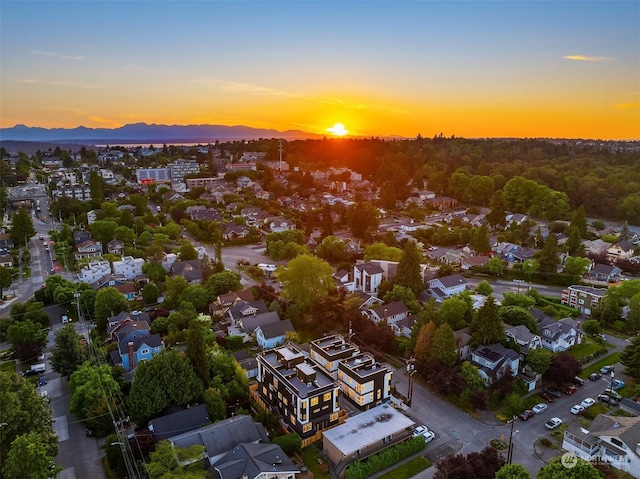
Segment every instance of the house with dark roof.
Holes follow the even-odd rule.
[[[294,479],[300,471],[279,446],[274,444],[261,444],[241,443],[210,467],[211,472],[215,471],[214,477],[221,479],[260,479],[268,477],[278,477]]]
[[[522,355],[526,355],[531,350],[542,348],[542,342],[539,335],[531,333],[525,325],[518,325],[507,328],[505,331],[506,336],[512,340],[519,346]]]
[[[396,323],[401,320],[407,318],[410,314],[409,308],[401,301],[393,301],[393,302],[381,305],[375,308],[366,310],[365,312],[373,322],[378,323],[384,322],[389,325]]]
[[[378,361],[368,353],[361,352],[353,356],[342,359],[338,363],[337,378],[339,387],[345,398],[361,411],[367,410],[389,400],[391,393],[391,383],[393,372],[389,366]]]
[[[332,376],[335,381],[337,379],[338,363],[343,360],[354,357],[360,353],[359,348],[353,343],[344,339],[343,335],[337,334],[322,337],[311,341],[309,354],[311,359],[319,365],[328,374]]]
[[[589,274],[589,278],[593,280],[599,281],[610,282],[614,281],[621,276],[622,270],[618,267],[601,263],[595,263],[591,268]]]
[[[123,256],[125,251],[125,247],[124,242],[114,239],[107,244],[107,252],[110,254],[118,256]]]
[[[146,335],[133,335],[132,339],[128,341],[124,339],[118,341],[118,349],[110,353],[111,360],[115,366],[121,366],[126,372],[133,371],[139,362],[144,361],[151,360],[153,356],[161,353],[164,348],[164,342],[159,334],[155,333]]]
[[[542,346],[555,353],[565,351],[577,344],[581,344],[583,334],[580,328],[579,323],[570,318],[564,318],[558,321],[542,313],[537,310],[533,310],[532,313],[538,322],[538,333],[542,342]]]
[[[607,256],[609,260],[614,262],[620,260],[629,260],[633,256],[634,252],[634,244],[630,241],[622,241],[613,245],[607,249]]]
[[[599,414],[586,429],[575,426],[571,426],[565,430],[563,439],[562,448],[587,461],[595,460],[608,462],[612,467],[626,472],[636,478],[640,478],[640,417],[628,417]]]
[[[122,328],[129,324],[136,323],[141,323],[150,324],[150,317],[148,313],[139,311],[130,312],[124,311],[114,316],[107,318],[107,332],[110,339],[115,339]]]
[[[261,298],[260,300],[248,302],[240,301],[235,304],[228,309],[228,315],[234,325],[238,323],[240,319],[249,316],[254,316],[260,314],[269,313],[268,305]]]
[[[202,271],[201,260],[197,259],[193,260],[177,261],[170,267],[170,276],[182,276],[190,284],[200,284],[202,281]]]
[[[372,262],[367,262],[363,263],[358,263],[353,266],[354,289],[365,293],[372,294],[376,293],[378,288],[382,281],[384,271],[381,266]]]
[[[82,259],[98,257],[102,256],[102,246],[101,242],[97,242],[92,240],[89,240],[77,245],[76,250],[74,253],[74,257],[76,261],[82,260]]]
[[[416,319],[412,316],[408,316],[401,319],[390,325],[394,335],[409,338],[411,337],[411,333]]]
[[[286,319],[275,322],[259,325],[255,330],[255,337],[258,346],[263,349],[271,349],[284,344],[286,340],[286,334],[289,332],[295,332],[295,329],[290,320]]]
[[[188,432],[211,423],[205,404],[195,406],[186,408],[154,419],[149,422],[148,427],[153,434],[156,442],[184,433]]]
[[[239,225],[234,223],[228,222],[223,225],[222,236],[224,240],[229,241],[246,238],[249,233],[249,228],[245,225]]]
[[[436,301],[442,301],[442,300],[460,293],[466,290],[467,282],[463,276],[459,274],[451,275],[433,279],[428,281],[428,287]]]
[[[454,331],[454,337],[456,348],[456,352],[458,359],[465,361],[470,359],[471,353],[471,348],[468,343],[471,341],[472,337],[469,333],[469,328],[467,327],[459,330]]]
[[[473,351],[471,357],[471,364],[477,367],[480,374],[483,378],[486,385],[493,383],[493,381],[499,378],[508,371],[515,377],[519,370],[519,366],[520,356],[514,351],[505,347],[499,343],[489,345],[480,346]]]
[[[250,315],[242,317],[238,317],[235,323],[227,327],[227,332],[229,336],[243,336],[243,342],[248,342],[255,337],[255,332],[258,327],[273,323],[279,322],[280,320],[278,313],[274,311],[275,312],[268,312],[254,315]]]
[[[251,380],[257,376],[257,361],[254,356],[250,356],[247,350],[240,350],[232,353],[232,355],[238,363],[245,373],[246,377]]]

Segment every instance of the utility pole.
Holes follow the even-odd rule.
[[[408,385],[407,404],[410,408],[412,403],[413,383],[413,376],[415,373],[415,365],[414,367],[415,358],[412,356],[407,362],[406,368],[408,376]]]

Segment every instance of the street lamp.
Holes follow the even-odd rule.
[[[408,383],[407,404],[410,408],[412,401],[413,383],[413,376],[416,372],[414,364],[416,358],[412,357],[407,361],[407,367],[406,365],[408,376]]]
[[[514,416],[511,420],[511,429],[509,439],[508,449],[507,456],[507,464],[511,464],[512,460],[513,450],[513,436],[519,432],[519,430],[514,431],[514,427],[516,416]]]

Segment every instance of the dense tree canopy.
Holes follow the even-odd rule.
[[[324,260],[308,255],[302,255],[290,261],[285,269],[277,276],[283,285],[283,289],[287,297],[293,301],[302,311],[307,311],[318,301],[326,297],[331,290],[335,289],[335,282],[333,278],[333,268]]]

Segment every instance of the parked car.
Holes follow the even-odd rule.
[[[625,382],[621,380],[617,379],[615,379],[612,381],[612,385],[613,389],[617,391],[625,386]]]
[[[534,416],[535,414],[532,410],[528,409],[524,411],[519,415],[519,416],[522,421],[525,421]]]
[[[560,398],[562,395],[562,393],[557,389],[553,388],[549,387],[551,388],[545,388],[543,391],[543,392],[551,395],[556,398]]]
[[[424,437],[425,441],[425,443],[428,443],[432,441],[435,437],[435,436],[434,432],[429,430],[426,426],[422,425],[420,425],[415,428],[413,432],[413,437],[417,437],[420,436]]]
[[[573,381],[576,386],[581,386],[584,384],[585,380],[582,378],[578,376],[575,376]]]
[[[601,374],[595,372],[590,374],[589,379],[592,381],[596,381],[601,378]]]
[[[92,429],[86,429],[85,431],[85,435],[88,437],[92,437],[95,436],[95,431]]]
[[[532,408],[532,410],[535,414],[539,414],[543,412],[547,409],[547,404],[541,403],[537,404]]]
[[[590,407],[597,403],[596,402],[593,398],[587,397],[580,403],[585,409]]]
[[[48,391],[42,391],[41,394],[41,398],[44,402],[49,403],[50,401],[49,394],[48,396]]]
[[[39,386],[43,386],[47,384],[47,380],[45,376],[40,376],[38,380],[38,384]]]
[[[538,395],[543,398],[546,402],[550,403],[554,402],[554,397],[549,394],[545,392],[543,392]]]
[[[616,391],[609,388],[608,388],[604,390],[602,394],[609,395],[619,401],[622,399],[622,396],[617,392]]]
[[[605,365],[607,366],[603,366],[600,370],[601,375],[602,374],[606,374],[610,373],[613,369],[613,366],[611,365]]]
[[[560,426],[562,424],[562,420],[560,418],[554,417],[553,418],[546,422],[545,425],[546,428],[551,430],[556,428]]]
[[[605,403],[609,404],[610,406],[614,406],[618,404],[618,400],[613,397],[607,394],[601,394],[598,396],[598,400]]]
[[[582,405],[578,404],[573,406],[570,411],[572,414],[576,414],[576,415],[583,411],[584,411],[585,408]]]
[[[564,391],[566,395],[571,395],[573,394],[577,391],[577,387],[573,385],[570,385],[566,387],[565,391]]]

